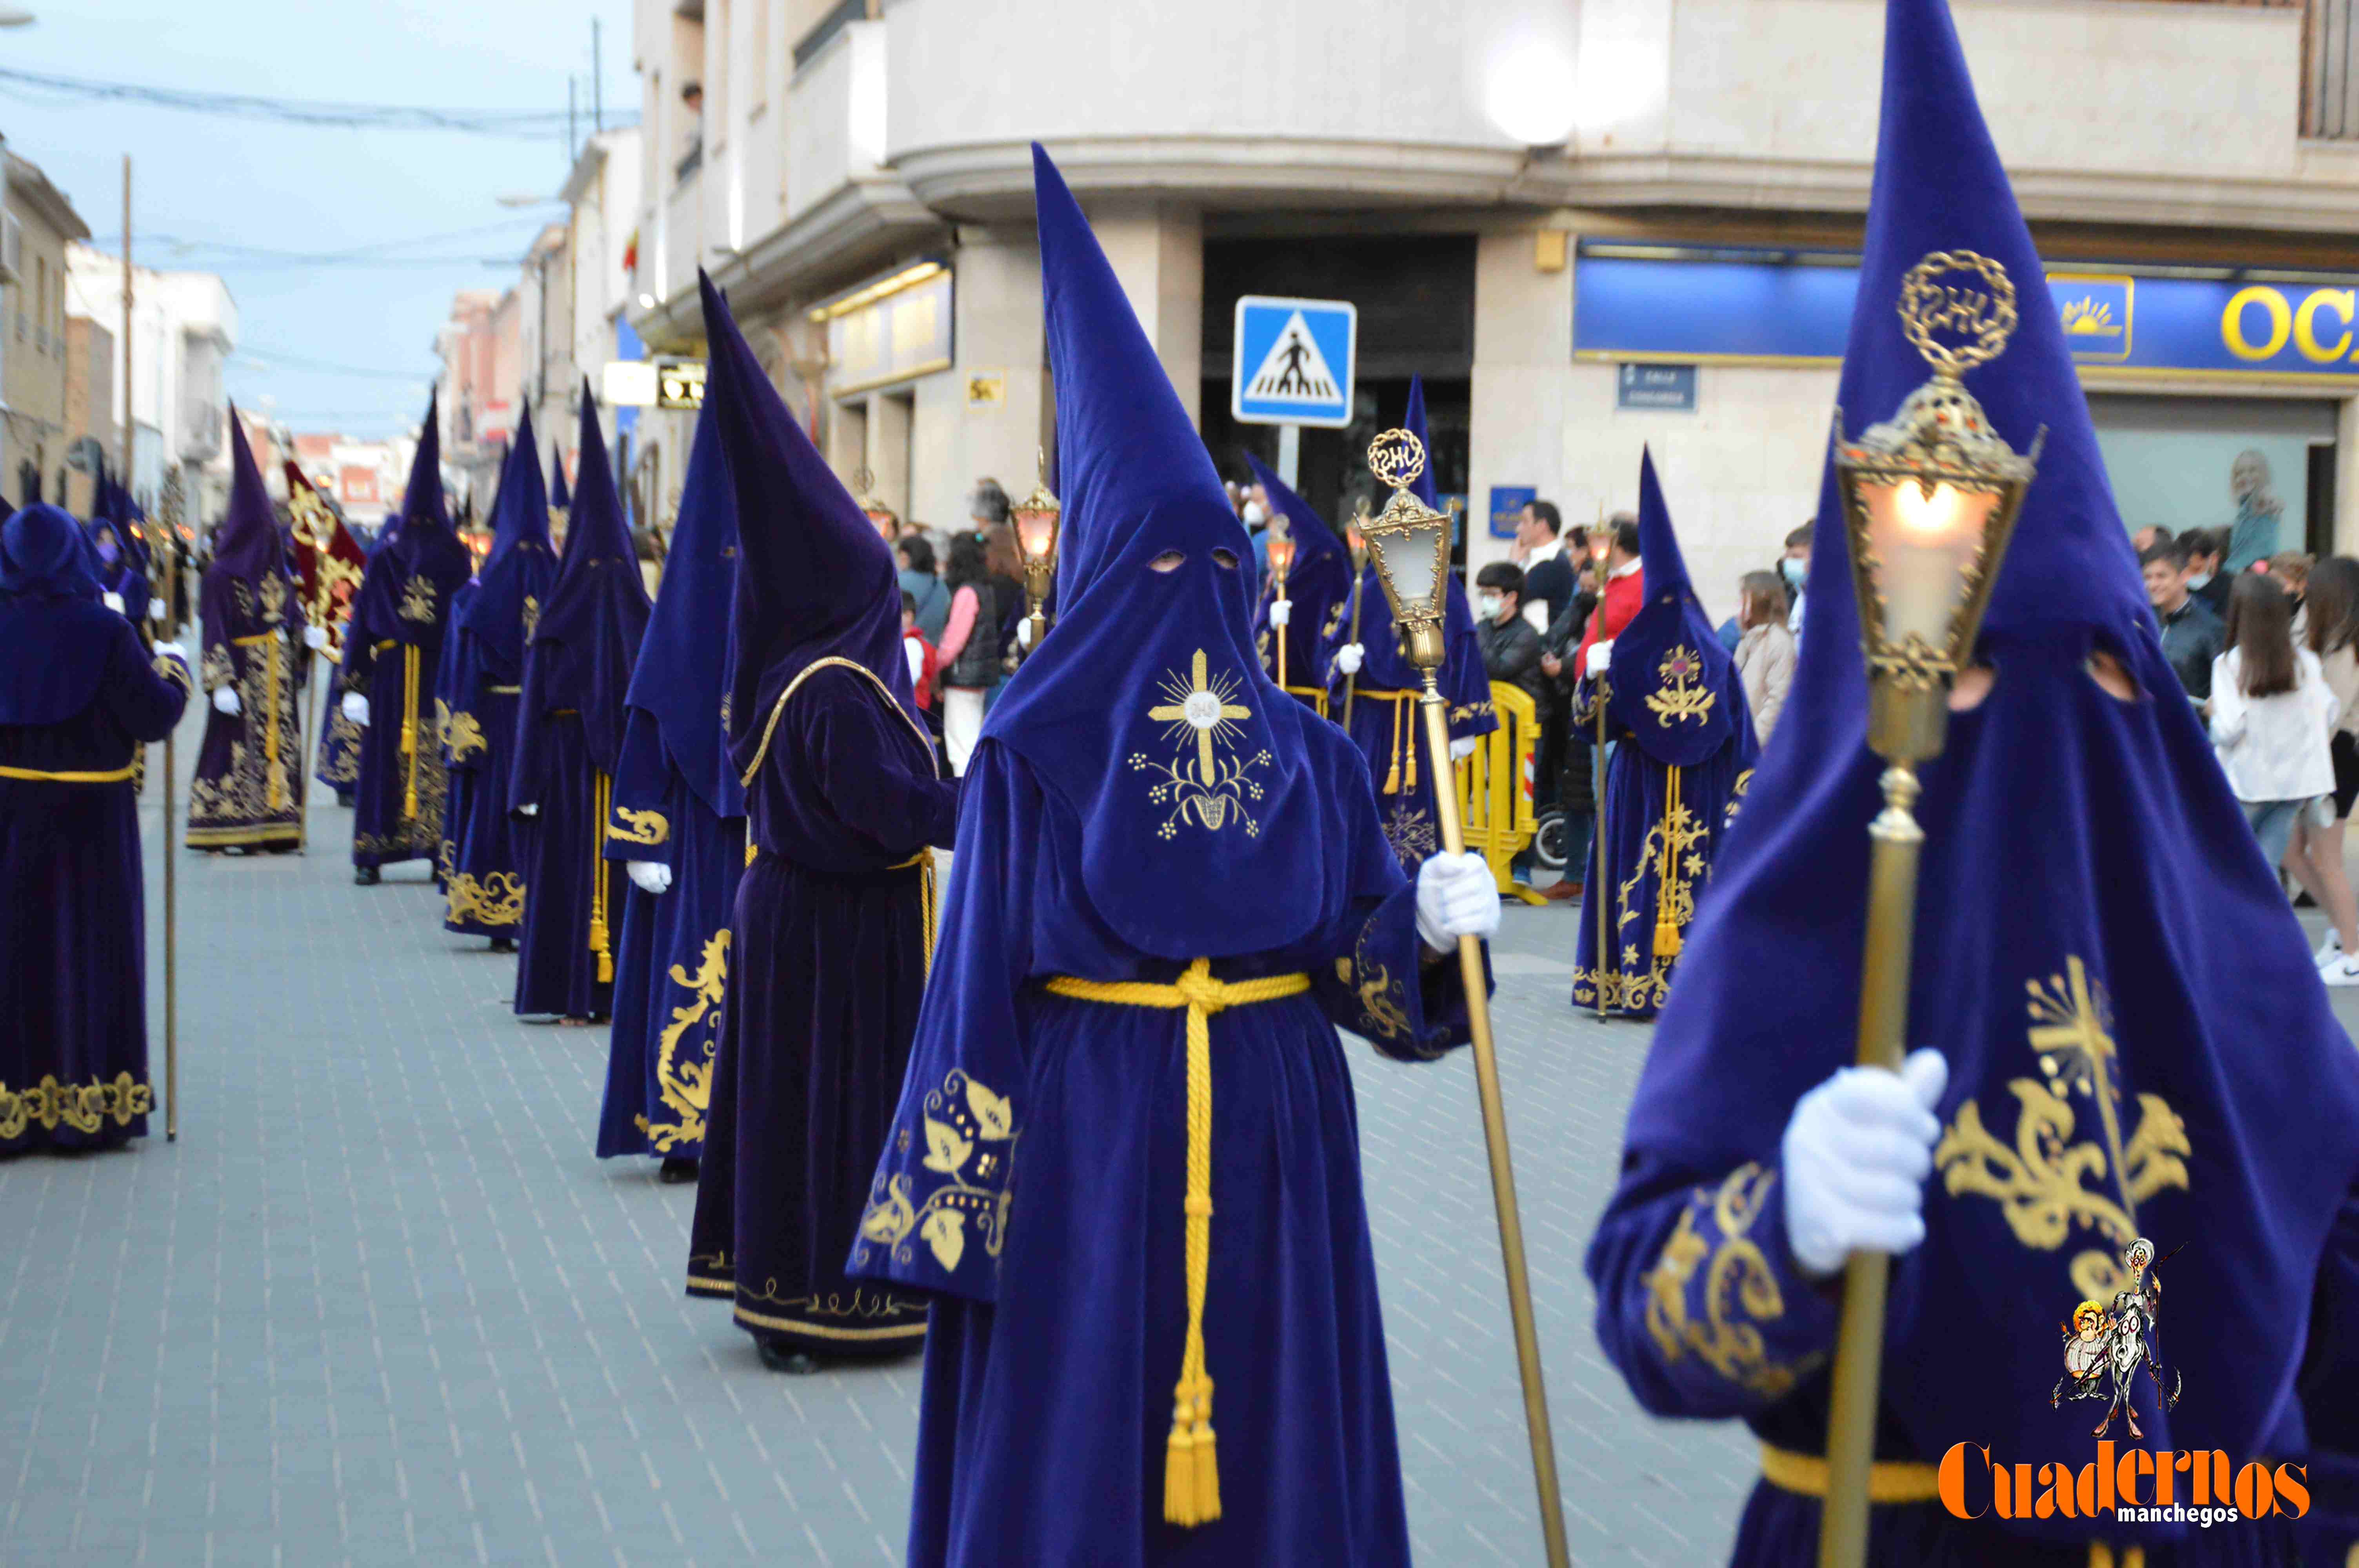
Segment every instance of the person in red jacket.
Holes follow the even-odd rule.
[[[1644,600],[1644,572],[1640,556],[1638,524],[1635,515],[1618,513],[1611,522],[1611,543],[1606,559],[1605,580],[1598,611],[1592,615],[1582,639],[1575,668],[1578,676],[1586,676],[1610,662],[1613,641],[1635,616]]]
[[[934,723],[935,693],[940,671],[940,659],[937,646],[927,639],[919,623],[915,596],[905,589],[902,592],[902,634],[917,707]]]

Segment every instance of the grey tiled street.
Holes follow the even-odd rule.
[[[400,868],[375,890],[350,886],[348,813],[315,806],[308,857],[181,860],[181,1139],[98,1155],[0,1161],[0,1552],[7,1563],[899,1563],[919,1386],[916,1363],[796,1379],[766,1373],[723,1308],[680,1293],[692,1189],[658,1185],[651,1162],[593,1159],[605,1032],[517,1023],[507,1010],[513,961],[442,933],[423,867]],[[1723,1556],[1755,1461],[1741,1428],[1658,1422],[1642,1415],[1596,1351],[1580,1255],[1606,1189],[1647,1031],[1590,1022],[1567,1008],[1571,909],[1510,909],[1497,953],[1499,1034],[1571,1529],[1581,1561],[1696,1565]],[[1353,1050],[1414,1543],[1427,1564],[1538,1562],[1538,1537],[1470,1058],[1409,1068]]]

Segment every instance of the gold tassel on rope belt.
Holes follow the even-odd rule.
[[[921,915],[925,976],[929,980],[938,937],[937,869],[934,849],[929,846],[908,860],[888,868],[895,871],[921,866]],[[749,845],[748,864],[752,861],[752,849]]]
[[[1669,769],[1665,809],[1662,822],[1663,853],[1657,893],[1658,907],[1653,946],[1654,957],[1658,961],[1677,957],[1681,950],[1682,937],[1672,914],[1671,887],[1676,870],[1679,838],[1677,827],[1680,808],[1680,769],[1673,764]]]
[[[592,849],[592,903],[588,946],[598,958],[598,983],[611,984],[614,975],[608,923],[609,869],[602,852],[605,829],[611,812],[612,780],[605,773],[593,771],[593,829]]]
[[[1386,700],[1392,706],[1393,720],[1390,768],[1379,793],[1387,795],[1415,791],[1418,786],[1418,749],[1413,724],[1405,724],[1404,718],[1417,699],[1417,694],[1406,692],[1376,693],[1366,693],[1373,700]]]
[[[1111,1004],[1187,1010],[1185,1259],[1188,1320],[1180,1372],[1176,1385],[1174,1422],[1167,1442],[1164,1519],[1170,1523],[1189,1528],[1219,1520],[1222,1514],[1215,1440],[1211,1422],[1212,1382],[1206,1363],[1202,1319],[1209,1269],[1212,1204],[1212,1088],[1209,1024],[1212,1014],[1234,1006],[1270,1001],[1307,992],[1310,983],[1308,975],[1296,972],[1234,983],[1212,979],[1208,959],[1199,957],[1171,984],[1093,981],[1058,975],[1045,983],[1051,994]]]
[[[404,648],[405,694],[401,744],[407,762],[407,776],[404,817],[414,822],[419,813],[418,770],[418,716],[421,655],[419,648],[412,644]]]

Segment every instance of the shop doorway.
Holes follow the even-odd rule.
[[[2245,522],[2245,537],[2267,544],[2264,554],[2292,550],[2331,554],[2339,406],[2325,400],[2237,398],[2097,393],[2088,399],[2123,524],[2133,533],[2150,525],[2168,526],[2175,535],[2196,528],[2233,530]]]

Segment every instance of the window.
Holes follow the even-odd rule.
[[[36,274],[37,277],[35,341],[37,351],[46,352],[48,345],[49,311],[49,272],[46,257],[37,257]]]

